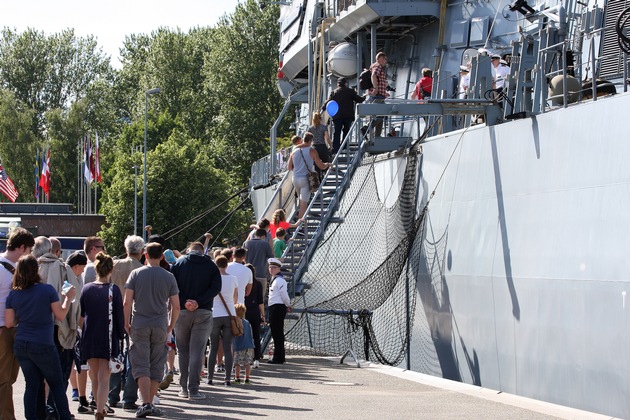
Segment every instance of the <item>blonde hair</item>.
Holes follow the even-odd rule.
[[[281,221],[285,221],[286,219],[286,214],[284,210],[282,209],[278,209],[273,213],[272,217],[272,221],[274,225],[278,225]]]
[[[322,118],[320,113],[319,112],[315,112],[313,115],[312,120],[312,124],[317,127],[317,126],[321,124]]]
[[[245,316],[246,310],[246,306],[242,304],[236,304],[235,307],[236,315],[240,318],[244,318]]]

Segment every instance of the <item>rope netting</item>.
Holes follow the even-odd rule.
[[[406,346],[414,317],[416,298],[414,274],[408,273],[407,262],[423,219],[422,215],[416,214],[417,177],[418,157],[413,149],[409,155],[386,159],[375,156],[364,157],[342,198],[334,217],[344,221],[329,225],[323,238],[309,263],[308,271],[301,280],[308,285],[302,296],[293,304],[301,313],[293,319],[287,319],[286,345],[288,354],[340,355],[352,348],[360,358],[396,366],[404,359]],[[389,178],[393,182],[382,182]]]

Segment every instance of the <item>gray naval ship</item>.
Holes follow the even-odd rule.
[[[505,392],[617,417],[630,418],[630,167],[628,69],[630,0],[568,0],[564,1],[506,0],[291,0],[280,2],[280,64],[277,87],[287,103],[272,130],[272,154],[253,165],[251,183],[256,216],[269,218],[280,207],[296,220],[295,194],[286,165],[289,151],[275,148],[276,130],[282,118],[295,112],[295,128],[298,135],[307,130],[312,112],[330,108],[325,101],[341,76],[359,91],[359,76],[381,50],[389,57],[385,71],[391,95],[382,104],[365,102],[356,106],[357,118],[317,191],[313,194],[303,221],[290,234],[291,240],[282,258],[295,312],[285,321],[288,353],[342,355],[391,365]],[[424,67],[433,70],[431,93],[423,98],[410,99]],[[372,128],[378,118],[385,124],[381,135]]]

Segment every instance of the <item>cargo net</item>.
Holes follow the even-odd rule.
[[[373,156],[365,157],[355,172],[334,216],[344,221],[329,225],[301,280],[308,285],[302,296],[294,301],[295,314],[286,321],[286,349],[289,354],[340,355],[351,349],[360,358],[390,365],[397,365],[404,359],[408,338],[407,331],[411,331],[415,310],[415,276],[407,271],[407,259],[423,219],[422,215],[416,217],[417,153],[413,151],[408,156],[386,160]],[[377,181],[388,177],[396,179],[389,185]]]

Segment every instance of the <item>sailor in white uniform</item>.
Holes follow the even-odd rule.
[[[281,364],[285,363],[285,348],[284,343],[285,339],[284,332],[284,322],[287,312],[291,310],[291,304],[287,288],[287,284],[281,273],[281,261],[275,258],[268,258],[268,268],[271,278],[268,303],[269,309],[269,322],[272,336],[274,343],[274,351],[273,358],[267,363],[277,364]]]

